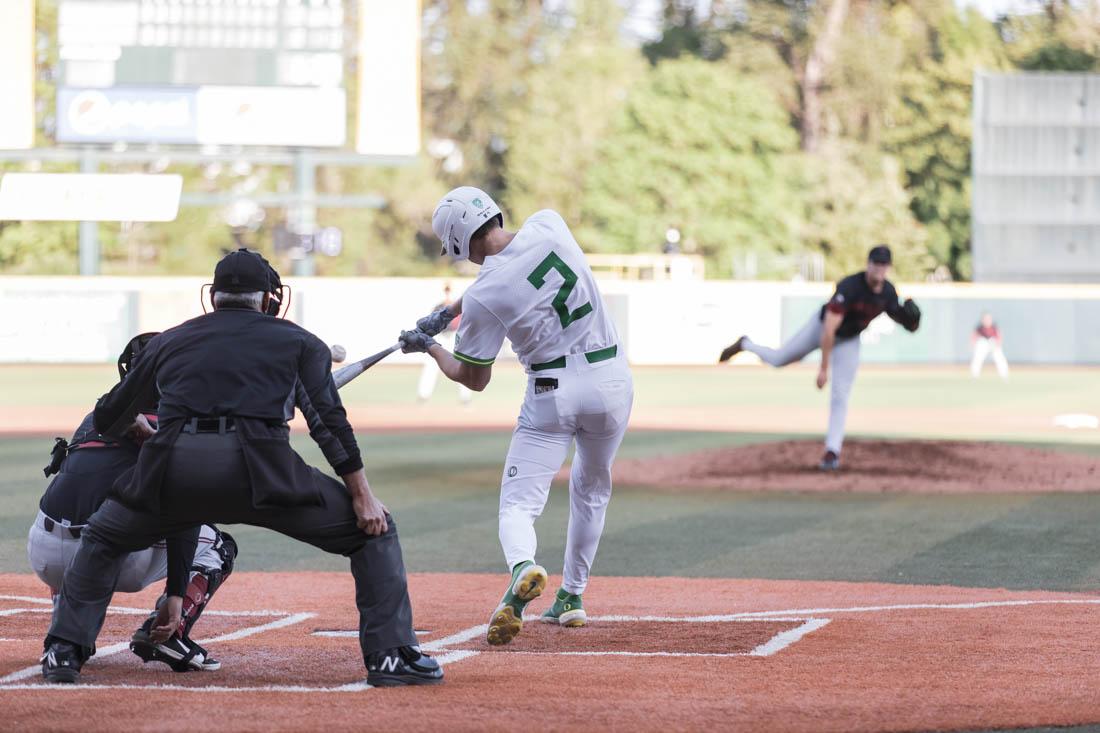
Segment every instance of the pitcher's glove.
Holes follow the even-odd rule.
[[[410,331],[402,331],[399,338],[399,342],[401,346],[402,353],[418,353],[422,352],[426,353],[432,345],[438,345],[432,336],[418,329]]]
[[[915,332],[919,328],[921,317],[921,311],[915,302],[910,298],[905,300],[902,306],[901,311],[903,317],[902,324],[904,328],[911,332]]]
[[[429,336],[434,336],[444,331],[451,322],[456,316],[447,306],[443,306],[417,321],[417,329]]]

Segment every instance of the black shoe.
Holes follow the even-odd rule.
[[[720,354],[719,363],[723,363],[727,361],[735,355],[743,350],[743,342],[746,336],[742,336],[732,344],[726,347]]]
[[[54,641],[46,650],[41,660],[43,677],[47,682],[72,684],[78,682],[83,661],[76,646],[68,642],[62,641]]]
[[[408,646],[373,653],[367,657],[366,664],[368,671],[367,681],[371,686],[382,687],[408,685],[421,685],[438,684],[443,682],[443,671],[439,664],[429,656],[421,653],[418,647]]]
[[[132,635],[129,647],[131,651],[145,662],[156,661],[164,663],[177,672],[202,671],[216,671],[221,667],[220,662],[210,657],[207,651],[189,638],[184,638],[174,635],[162,643],[154,642],[145,624]]]
[[[837,453],[831,450],[827,450],[824,455],[818,467],[822,471],[834,471],[839,470],[839,457]]]

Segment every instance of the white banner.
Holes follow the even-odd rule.
[[[150,175],[146,174],[6,173],[0,181],[0,220],[77,221],[173,221],[177,215],[182,187],[182,177],[174,174]]]
[[[197,141],[202,144],[324,146],[342,146],[346,136],[346,92],[340,88],[246,87],[204,86],[199,88],[197,94]]]

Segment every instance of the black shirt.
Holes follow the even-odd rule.
[[[884,312],[896,322],[901,323],[901,307],[896,290],[891,282],[885,281],[881,292],[874,294],[867,282],[865,272],[860,272],[844,278],[838,282],[833,296],[821,309],[819,318],[823,320],[826,310],[843,315],[843,320],[836,333],[836,338],[843,339],[855,337],[867,328],[871,321]]]
[[[301,405],[311,422],[311,431],[337,475],[346,475],[363,467],[355,438],[331,376],[331,352],[320,339],[294,323],[247,309],[221,308],[161,333],[148,343],[124,380],[98,402],[95,412],[95,425],[101,432],[114,436],[124,431],[143,404],[151,403],[159,391],[158,416],[161,422],[192,417],[243,417],[284,424],[292,417],[294,405]]]
[[[41,511],[57,522],[68,521],[71,525],[82,526],[106,499],[116,479],[135,465],[139,448],[130,440],[113,441],[97,433],[93,426],[93,414],[89,413],[75,432],[69,443],[69,452],[63,460],[58,474],[54,476],[42,497],[39,506]]]

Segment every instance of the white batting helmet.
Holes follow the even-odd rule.
[[[473,233],[488,221],[497,216],[503,226],[503,218],[500,208],[488,194],[476,187],[462,186],[452,190],[441,199],[433,215],[432,222],[433,231],[441,241],[441,256],[449,255],[456,260],[465,260],[469,258],[470,241]]]

